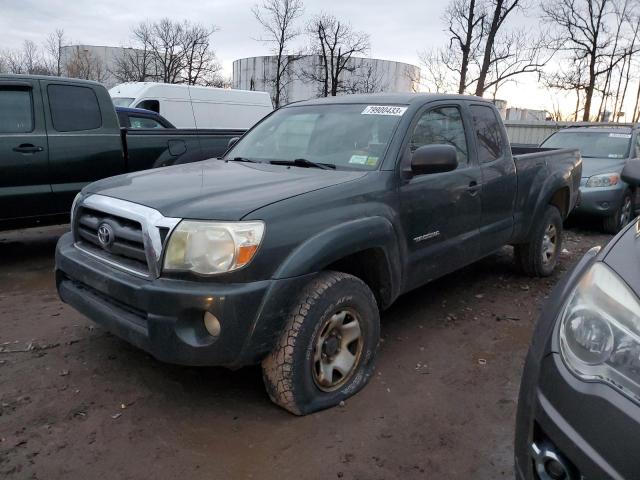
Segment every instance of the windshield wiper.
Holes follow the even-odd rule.
[[[280,165],[291,165],[300,167],[311,168],[316,168],[326,170],[330,169],[335,170],[336,168],[335,164],[320,163],[311,161],[307,159],[302,158],[298,158],[293,160],[274,160],[270,161],[271,164]]]
[[[227,161],[245,162],[250,163],[262,163],[259,161],[243,157],[235,157],[232,159],[228,159]]]

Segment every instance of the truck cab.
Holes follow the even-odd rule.
[[[30,223],[29,217],[38,217],[42,223],[58,223],[60,218],[68,215],[68,209],[77,192],[81,187],[94,180],[119,174],[125,171],[125,160],[122,153],[119,124],[108,93],[101,85],[88,81],[34,76],[0,76],[0,111],[4,112],[0,125],[0,167],[3,173],[0,179],[0,227],[4,222],[19,226],[23,223]]]

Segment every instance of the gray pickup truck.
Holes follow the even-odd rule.
[[[74,202],[72,231],[59,240],[56,255],[56,280],[60,297],[99,324],[163,361],[191,365],[220,365],[234,368],[262,362],[265,384],[272,400],[295,414],[305,414],[335,405],[361,389],[372,375],[380,329],[380,313],[400,295],[488,255],[507,244],[514,245],[518,264],[527,274],[549,275],[556,265],[562,244],[562,222],[576,204],[581,174],[581,160],[578,150],[512,152],[496,107],[484,99],[462,96],[392,94],[348,96],[297,103],[277,110],[244,135],[222,159],[114,177],[86,186]]]
[[[124,173],[162,166],[191,162],[221,156],[226,150],[230,140],[243,134],[243,130],[121,129],[111,98],[105,87],[98,83],[74,79],[25,75],[0,75],[0,208],[0,230],[67,222],[72,200],[81,188],[95,180]]]

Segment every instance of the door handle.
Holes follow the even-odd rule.
[[[475,181],[471,181],[468,186],[467,190],[471,196],[476,196],[480,190],[481,185],[480,185]]]
[[[24,153],[25,154],[42,152],[44,150],[43,147],[37,146],[30,144],[22,144],[17,147],[13,148],[13,151],[20,153]]]

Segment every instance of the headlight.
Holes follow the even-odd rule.
[[[586,187],[606,187],[613,186],[619,183],[620,179],[619,174],[615,173],[609,173],[607,174],[602,174],[591,176],[586,183]]]
[[[560,328],[560,350],[566,365],[579,377],[587,381],[599,381],[610,385],[635,399],[640,401],[640,301],[619,276],[602,262],[596,262],[583,277],[572,293],[562,313]]]
[[[164,271],[190,271],[202,274],[214,274],[233,271],[242,267],[250,262],[254,256],[262,240],[265,228],[264,223],[260,221],[246,222],[214,222],[182,220],[172,233],[169,240],[164,261]]]

